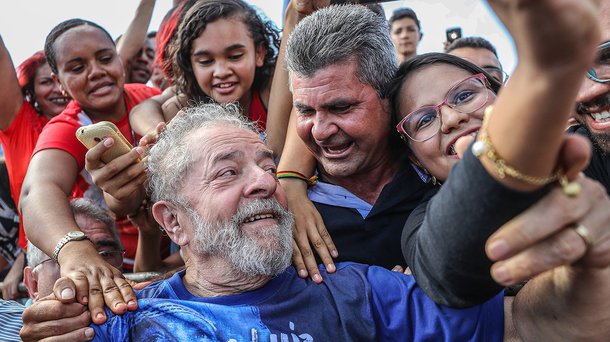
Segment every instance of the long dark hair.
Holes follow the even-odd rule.
[[[202,91],[194,75],[190,55],[193,41],[205,30],[207,24],[219,19],[238,18],[246,25],[257,49],[262,45],[265,49],[264,66],[256,68],[252,89],[259,90],[264,88],[269,82],[273,74],[280,43],[279,32],[270,21],[264,21],[251,6],[240,0],[217,0],[215,1],[201,1],[191,6],[184,14],[177,31],[177,37],[172,42],[173,65],[174,81],[180,92],[186,95],[189,100],[200,102],[210,102],[209,96]]]
[[[400,115],[399,102],[400,104],[400,92],[403,84],[413,72],[429,65],[441,63],[455,66],[475,75],[480,73],[484,74],[488,81],[493,92],[497,94],[502,84],[484,70],[476,65],[459,57],[443,53],[425,53],[427,54],[418,55],[402,63],[391,82],[387,85],[386,92],[386,96],[391,102],[391,123],[394,134],[398,135],[394,128],[398,124]]]

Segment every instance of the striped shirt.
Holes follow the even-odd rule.
[[[6,342],[21,341],[19,334],[22,324],[22,314],[25,307],[15,301],[9,300],[4,300],[0,299],[0,341]]]

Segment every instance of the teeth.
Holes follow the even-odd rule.
[[[449,155],[453,155],[457,154],[455,150],[455,144],[452,144],[450,148]]]
[[[217,87],[220,88],[227,88],[232,86],[234,84],[230,83],[225,83],[221,84],[218,84]]]
[[[604,111],[600,113],[591,113],[591,116],[597,121],[606,121],[606,119],[610,118],[610,112],[608,111]]]
[[[264,214],[262,215],[258,215],[252,216],[248,218],[245,219],[244,222],[247,223],[255,221],[261,219],[271,218],[275,217],[271,214]]]

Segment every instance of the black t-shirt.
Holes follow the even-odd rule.
[[[411,212],[417,205],[430,186],[423,183],[410,164],[405,158],[393,180],[384,187],[379,197],[367,217],[363,218],[356,209],[313,202],[324,220],[325,225],[337,248],[339,256],[335,261],[350,261],[385,267],[389,269],[397,265],[405,266],[405,261],[401,252],[400,239],[404,223]],[[317,257],[318,263],[322,261]]]
[[[586,127],[578,124],[567,129],[569,133],[576,133],[588,137],[592,144],[592,154],[590,163],[584,171],[585,175],[601,183],[606,189],[608,194],[610,194],[610,155],[604,153],[595,143],[589,136]]]

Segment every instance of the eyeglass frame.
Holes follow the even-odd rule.
[[[592,67],[587,70],[586,75],[589,79],[595,82],[600,83],[606,83],[610,82],[610,78],[608,79],[601,79],[597,78],[596,74],[595,69],[596,68]],[[598,46],[598,52],[599,52],[607,48],[610,48],[610,41],[608,41]]]
[[[510,77],[510,75],[500,67],[490,66],[489,66],[481,68],[485,71],[492,77],[495,79],[495,78],[492,74],[492,72],[498,72],[502,75],[502,79],[498,80],[499,79],[496,79],[499,83],[505,85],[508,80]]]
[[[474,78],[482,81],[484,86],[487,90],[491,90],[490,86],[489,81],[486,76],[482,73],[478,73],[470,76],[459,81],[453,84],[446,93],[442,102],[436,105],[432,106],[424,106],[420,107],[415,110],[410,112],[402,119],[398,123],[395,128],[400,135],[403,140],[405,140],[405,136],[412,141],[417,142],[424,142],[432,138],[437,135],[440,130],[442,126],[442,117],[440,111],[442,107],[446,105],[450,108],[455,109],[454,107],[450,105],[447,101],[448,96],[456,87],[464,82]],[[438,131],[429,137],[425,139],[421,140],[417,140],[411,137],[405,130],[403,126],[404,122],[408,119],[410,115],[426,107],[434,108],[440,121],[441,120]],[[479,108],[475,109],[475,111],[483,107],[487,101],[490,95],[487,92],[486,99]],[[471,114],[470,112],[465,114]]]

